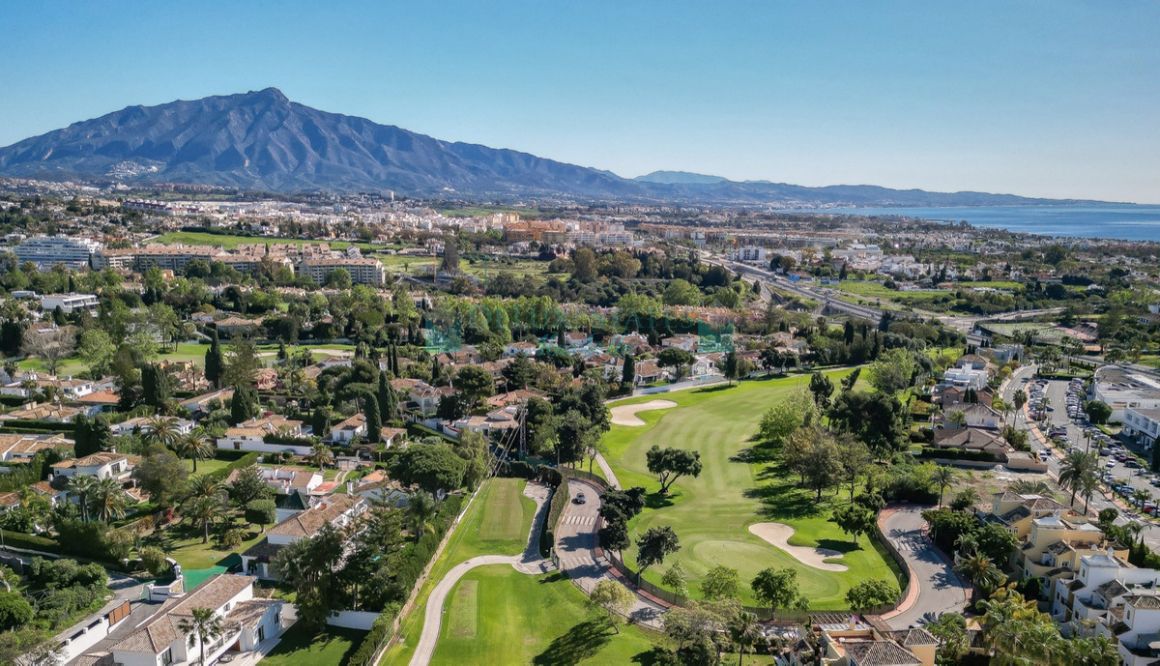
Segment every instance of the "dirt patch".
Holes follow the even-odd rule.
[[[803,564],[820,570],[836,572],[843,572],[848,570],[847,565],[826,562],[825,560],[843,556],[840,552],[823,548],[795,546],[788,543],[794,532],[792,527],[781,523],[771,522],[751,524],[748,528],[750,532],[774,546],[786,552]]]
[[[638,412],[664,409],[668,409],[677,406],[675,402],[667,400],[652,400],[647,402],[636,404],[615,406],[611,408],[611,422],[616,425],[629,426],[642,426],[647,424],[637,416]]]

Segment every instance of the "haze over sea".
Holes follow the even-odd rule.
[[[832,208],[814,212],[879,216],[895,215],[949,222],[966,221],[976,227],[1005,229],[1013,232],[1030,233],[1053,236],[1064,236],[1160,242],[1160,205],[1109,205],[1048,205],[896,208]]]

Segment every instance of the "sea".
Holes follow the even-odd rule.
[[[1004,229],[1014,232],[1053,236],[1094,238],[1160,242],[1160,206],[1146,205],[1019,205],[1013,206],[882,208],[864,208],[858,207],[818,209],[809,212],[879,216],[897,215],[951,223],[965,221],[976,227]]]

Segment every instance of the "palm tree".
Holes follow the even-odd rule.
[[[1071,490],[1070,506],[1074,506],[1076,494],[1083,488],[1085,478],[1095,474],[1098,459],[1089,453],[1074,450],[1069,452],[1060,467],[1059,482],[1061,486]]]
[[[932,476],[932,481],[938,485],[939,489],[938,507],[942,506],[945,488],[955,480],[956,476],[955,471],[951,468],[947,466],[938,466],[935,470]]]
[[[98,480],[91,492],[91,502],[95,517],[106,523],[113,519],[124,517],[126,501],[124,490],[120,483],[111,477]]]
[[[1013,401],[1015,409],[1015,417],[1012,422],[1017,422],[1019,413],[1020,413],[1027,400],[1027,393],[1021,388],[1016,390],[1013,396]]]
[[[1008,488],[1012,492],[1019,494],[1032,494],[1044,496],[1049,496],[1053,493],[1051,487],[1044,481],[1034,481],[1025,479],[1021,479],[1012,483]]]
[[[187,635],[189,647],[200,646],[200,656],[199,663],[205,666],[205,655],[206,644],[220,637],[224,632],[224,627],[221,620],[213,610],[208,608],[193,608],[189,617],[181,619],[178,624],[178,629]]]
[[[77,496],[83,522],[87,522],[89,518],[88,513],[89,505],[97,483],[97,478],[90,476],[74,476],[69,481],[68,487],[71,492]]]
[[[186,499],[193,499],[212,498],[221,499],[226,493],[226,488],[224,482],[210,475],[202,475],[191,479],[188,484],[186,495]]]
[[[1081,482],[1081,486],[1080,491],[1084,498],[1084,515],[1087,515],[1090,501],[1095,492],[1100,488],[1100,480],[1097,474],[1093,473],[1085,477]]]
[[[314,464],[318,466],[321,472],[325,465],[333,459],[333,454],[330,448],[320,442],[313,446],[310,458]]]
[[[749,612],[741,611],[734,614],[730,619],[728,626],[730,638],[738,651],[739,657],[738,666],[742,665],[744,656],[748,649],[754,646],[762,635],[760,631],[756,615]]]
[[[197,426],[184,436],[180,436],[175,440],[173,448],[178,455],[183,458],[190,458],[193,462],[193,471],[196,475],[198,459],[208,459],[213,454],[213,447],[205,430]]]
[[[153,417],[146,424],[147,430],[143,435],[144,441],[148,444],[159,444],[168,448],[172,448],[181,435],[178,431],[176,419],[169,417]]]
[[[1152,496],[1151,493],[1143,489],[1135,489],[1132,494],[1132,498],[1135,503],[1142,508],[1145,503],[1151,500]]]
[[[222,513],[223,505],[221,497],[202,497],[191,497],[181,506],[184,517],[193,522],[201,525],[203,533],[203,544],[208,543],[210,526],[214,519]]]
[[[975,587],[981,591],[984,595],[988,595],[1004,583],[1005,577],[998,567],[988,557],[980,553],[975,553],[966,557],[960,557],[955,567],[957,571],[967,577]]]
[[[420,540],[425,531],[428,520],[436,513],[436,502],[434,497],[426,491],[419,491],[410,498],[407,507],[407,513],[412,522],[412,528],[416,541]]]

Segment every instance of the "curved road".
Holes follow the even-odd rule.
[[[430,662],[438,642],[446,599],[459,580],[474,568],[491,565],[510,564],[519,572],[535,576],[547,571],[549,563],[539,557],[539,539],[540,529],[547,516],[547,488],[529,483],[524,493],[536,501],[537,508],[524,553],[520,555],[485,555],[472,558],[453,567],[432,590],[425,605],[423,628],[414,653],[410,661],[410,666],[427,666]]]
[[[945,556],[937,550],[925,531],[925,522],[921,515],[924,508],[912,505],[886,509],[880,516],[879,525],[888,540],[900,553],[907,564],[913,588],[896,610],[881,616],[892,628],[901,629],[932,621],[943,613],[959,611],[967,606],[971,591],[970,586],[960,579]]]

